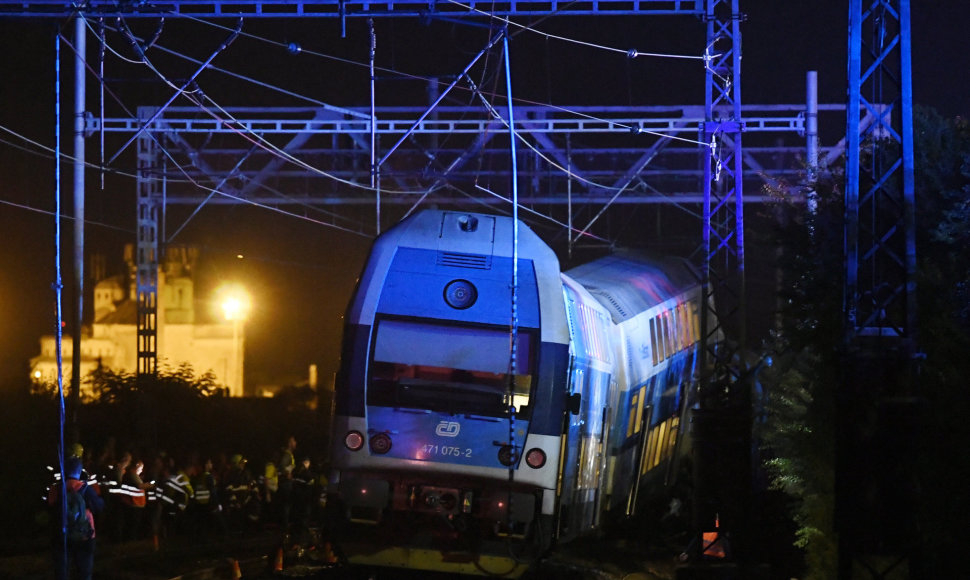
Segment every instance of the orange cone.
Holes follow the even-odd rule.
[[[240,580],[242,577],[238,560],[233,559],[232,563],[232,567],[231,580]]]
[[[335,563],[338,561],[336,556],[333,551],[332,546],[330,542],[325,542],[324,547],[324,558],[327,563]]]
[[[709,556],[716,558],[726,558],[726,538],[722,537],[719,532],[719,517],[716,517],[714,526],[715,532],[702,532],[703,546],[702,555]]]
[[[278,572],[283,570],[283,549],[282,547],[278,549],[274,565],[274,571]]]

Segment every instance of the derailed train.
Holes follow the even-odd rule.
[[[553,542],[566,541],[604,525],[610,517],[630,515],[669,475],[673,457],[684,450],[685,414],[690,405],[703,338],[713,334],[701,329],[701,292],[695,272],[682,260],[650,260],[632,255],[605,257],[562,273],[554,252],[523,224],[513,245],[513,219],[473,213],[426,210],[400,223],[377,239],[347,314],[341,367],[335,388],[329,487],[335,538],[351,563],[516,577]]]

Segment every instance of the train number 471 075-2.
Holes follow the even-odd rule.
[[[472,455],[472,448],[462,448],[454,446],[446,446],[434,444],[426,444],[424,447],[424,454],[428,456],[432,455],[443,456],[461,457],[470,458]]]

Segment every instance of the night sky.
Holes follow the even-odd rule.
[[[249,207],[204,208],[175,241],[197,244],[204,250],[199,292],[223,279],[240,279],[252,288],[256,307],[248,327],[247,381],[250,385],[299,381],[312,361],[326,374],[336,365],[341,317],[370,242],[367,238],[326,227],[316,222]],[[3,130],[0,141],[0,387],[27,374],[27,359],[38,352],[40,336],[54,330],[54,172],[52,159],[23,151],[23,142]],[[820,103],[844,102],[846,86],[847,2],[780,2],[776,0],[746,0],[740,4],[748,19],[742,26],[743,46],[742,79],[743,103],[803,103],[806,70],[819,70]],[[512,42],[516,96],[560,104],[703,104],[703,72],[695,68],[644,61],[627,62],[576,48],[523,37]],[[51,147],[54,142],[53,21],[0,20],[0,126]],[[962,28],[970,19],[970,3],[954,0],[923,0],[912,7],[914,100],[950,117],[970,114],[970,60]],[[367,106],[369,91],[365,69],[323,59],[312,60],[264,49],[244,38],[236,42],[216,64],[313,98],[339,105]],[[400,20],[378,20],[378,64],[417,75],[456,74],[482,45],[486,31],[455,25],[423,26]],[[551,19],[548,30],[613,46],[674,53],[695,52],[704,39],[701,25],[683,18],[613,19],[603,17],[594,23]],[[105,254],[109,264],[119,267],[123,244],[134,242],[134,183],[130,178],[108,177],[103,192],[97,172],[87,175],[87,252]],[[366,62],[368,39],[364,21],[350,21],[344,38],[335,20],[249,21],[243,30],[341,58]],[[105,75],[128,106],[163,102],[172,91],[153,82],[148,71],[119,63]],[[168,20],[161,37],[198,59],[205,59],[227,34],[198,24]],[[224,104],[294,105],[279,95],[202,76],[199,84]],[[62,114],[68,127],[72,106],[72,61],[67,47],[62,47]],[[416,88],[402,81],[384,80],[377,87],[382,104],[395,104],[392,99]],[[62,241],[64,286],[70,288],[71,221],[65,218]],[[70,166],[61,171],[65,211],[70,212]],[[90,162],[98,159],[98,136],[91,136],[87,155]],[[98,88],[88,81],[89,109],[97,110]],[[172,63],[171,76],[188,75],[194,66]],[[169,228],[176,228],[185,217],[176,210],[170,214]],[[71,135],[66,131],[61,134],[62,147],[70,153]],[[140,21],[132,27],[149,34],[154,25]],[[69,321],[72,299],[66,291],[64,317]],[[89,35],[89,57],[94,64],[96,44]],[[822,137],[831,144],[840,136]]]

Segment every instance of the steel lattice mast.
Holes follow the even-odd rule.
[[[836,527],[839,534],[839,578],[919,577],[919,535],[916,521],[918,489],[915,460],[919,417],[916,288],[915,196],[910,11],[910,0],[850,0],[844,252],[845,377],[838,399],[839,426],[836,472]],[[868,113],[877,121],[866,128],[859,120]]]

